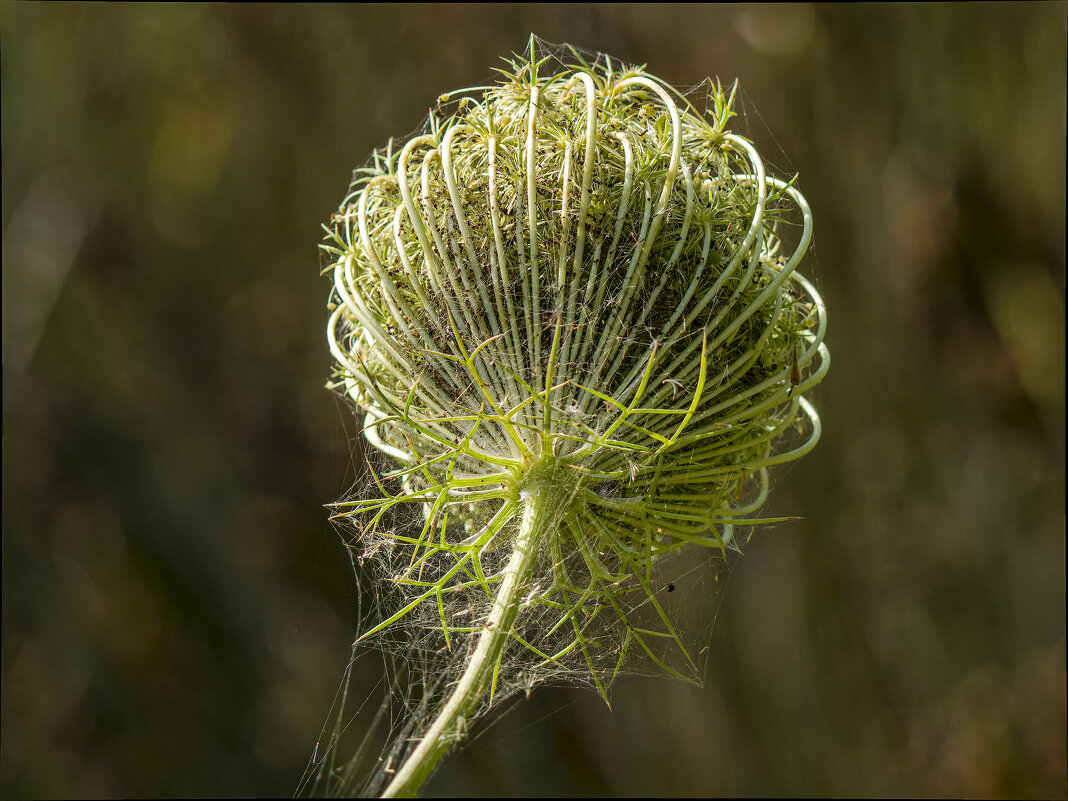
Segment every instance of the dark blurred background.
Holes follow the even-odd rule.
[[[486,82],[501,56],[524,50],[530,32],[634,61],[680,87],[714,76],[742,82],[738,129],[752,137],[780,176],[796,173],[816,217],[816,244],[802,271],[820,285],[829,307],[832,371],[815,396],[826,434],[814,453],[777,476],[769,512],[804,518],[756,534],[735,570],[714,634],[705,690],[659,679],[623,684],[609,712],[592,692],[539,690],[434,776],[427,794],[1066,796],[1064,385],[1066,3],[771,6],[614,5],[256,6],[1,5],[3,180],[3,622],[0,792],[4,797],[283,796],[293,792],[332,701],[356,626],[356,582],[323,506],[348,491],[361,457],[349,411],[323,387],[329,367],[324,331],[329,280],[319,277],[320,230],[371,149],[418,126],[441,91]]]

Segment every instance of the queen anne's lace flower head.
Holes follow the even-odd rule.
[[[753,144],[728,129],[734,92],[706,83],[705,111],[647,72],[604,58],[585,60],[573,52],[564,59],[513,62],[498,84],[443,95],[423,134],[376,152],[333,218],[326,245],[334,277],[328,333],[337,382],[364,413],[366,438],[395,465],[375,478],[380,496],[339,504],[339,514],[360,520],[355,555],[376,565],[394,603],[363,635],[425,651],[479,649],[493,625],[504,628],[478,703],[550,678],[586,681],[602,691],[639,656],[672,674],[697,678],[695,655],[678,632],[653,571],[666,555],[694,545],[726,552],[739,546],[738,525],[751,525],[768,492],[768,467],[803,456],[819,439],[819,418],[805,395],[828,371],[824,307],[812,285],[796,270],[810,242],[813,217],[794,184],[769,176]],[[395,511],[406,506],[418,511],[404,526]],[[505,587],[515,598],[501,605]]]

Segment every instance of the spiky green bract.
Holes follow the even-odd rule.
[[[551,678],[589,682],[603,694],[636,654],[682,679],[699,680],[694,658],[663,604],[653,575],[658,559],[689,546],[737,549],[736,525],[751,525],[768,492],[768,467],[800,457],[816,444],[821,426],[805,395],[828,371],[824,308],[812,285],[795,271],[811,240],[810,208],[794,185],[769,176],[751,142],[728,131],[733,95],[709,83],[705,113],[663,82],[639,69],[623,69],[603,56],[588,64],[577,55],[568,62],[521,60],[509,66],[498,85],[448,94],[423,135],[376,152],[336,214],[326,244],[335,278],[328,338],[341,386],[364,412],[367,440],[397,465],[375,479],[381,496],[339,503],[336,512],[357,522],[356,557],[375,560],[396,604],[362,635],[421,649],[475,653],[506,582],[533,483],[557,487],[517,588],[511,588],[508,632],[496,649],[480,702]],[[795,247],[783,254],[777,229],[793,224]],[[407,527],[395,512],[406,505],[419,512]],[[443,736],[457,738],[472,707]]]

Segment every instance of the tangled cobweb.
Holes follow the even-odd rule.
[[[504,620],[484,693],[464,712],[469,720],[536,684],[585,683],[605,697],[619,676],[652,671],[700,683],[707,626],[686,621],[686,591],[712,583],[740,545],[740,527],[753,526],[768,494],[768,467],[798,458],[815,446],[821,426],[806,394],[828,371],[824,306],[812,285],[796,270],[811,240],[811,210],[794,184],[769,176],[753,144],[729,130],[734,91],[710,82],[686,96],[638,68],[561,47],[545,57],[532,46],[529,55],[508,64],[497,84],[443,95],[421,134],[375,152],[333,218],[324,247],[334,278],[328,336],[336,367],[335,382],[363,413],[366,438],[382,458],[369,468],[374,489],[334,505],[359,572],[371,579],[375,610],[356,642],[390,655],[407,712],[365,790],[378,790],[414,747],[493,626]],[[353,789],[351,764],[315,760],[313,788]],[[515,600],[501,618],[505,588]]]

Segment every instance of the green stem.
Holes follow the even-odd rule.
[[[465,670],[441,711],[433,721],[422,740],[395,775],[383,793],[382,798],[413,797],[448,750],[464,736],[467,720],[477,707],[490,687],[493,675],[505,648],[523,596],[528,587],[528,582],[538,546],[545,532],[559,520],[562,497],[549,474],[544,480],[530,483],[524,493],[522,518],[514,541],[514,548],[476,647]]]

